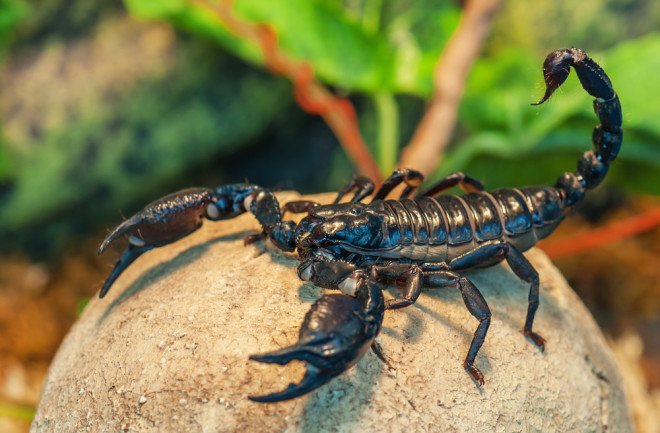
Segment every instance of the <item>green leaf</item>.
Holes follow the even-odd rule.
[[[602,60],[603,66],[611,79],[620,98],[623,109],[624,121],[624,127],[627,131],[630,128],[647,131],[660,136],[660,102],[660,80],[658,80],[658,71],[660,71],[660,33],[653,33],[639,39],[626,41],[609,50],[601,60],[598,55],[593,58],[598,62]]]
[[[27,11],[27,7],[22,1],[14,0],[0,0],[0,46],[4,46],[14,27],[25,15]]]
[[[574,73],[551,99],[542,105],[533,107],[528,104],[539,99],[543,92],[541,69],[542,58],[520,50],[508,49],[478,61],[469,79],[465,97],[459,113],[459,121],[465,131],[464,135],[447,155],[432,179],[437,179],[453,171],[463,170],[485,181],[489,187],[514,186],[542,183],[552,183],[564,171],[573,171],[580,155],[591,147],[591,136],[593,129],[599,122],[593,111],[591,98],[582,88]],[[654,179],[660,167],[660,108],[655,96],[660,94],[660,82],[656,78],[660,65],[660,60],[655,53],[660,52],[660,34],[653,34],[637,40],[626,41],[604,53],[588,53],[591,57],[603,67],[610,77],[622,103],[624,120],[624,140],[618,159],[613,163],[607,180],[632,191],[660,194],[660,184],[647,179]]]
[[[232,12],[234,19],[253,24],[265,24],[277,33],[279,47],[289,58],[309,62],[313,68],[317,77],[328,83],[347,89],[373,93],[407,93],[428,97],[432,91],[432,72],[444,45],[458,24],[459,10],[453,3],[446,1],[439,3],[425,1],[402,6],[394,1],[384,2],[378,15],[374,11],[378,4],[359,11],[341,8],[335,3],[310,0],[240,0],[235,2]],[[188,30],[211,38],[230,51],[248,61],[263,65],[260,48],[253,43],[239,38],[219,20],[212,11],[182,0],[124,0],[132,14],[143,19],[163,19]],[[361,13],[365,13],[366,19],[361,21]],[[381,27],[374,32],[374,26]]]

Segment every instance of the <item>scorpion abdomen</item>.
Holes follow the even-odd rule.
[[[394,247],[379,251],[361,251],[385,257],[404,257],[416,261],[449,261],[476,248],[485,242],[503,240],[515,245],[520,251],[525,251],[550,234],[563,218],[561,196],[556,188],[541,186],[522,188],[506,188],[488,192],[479,192],[458,196],[453,195],[382,201],[378,200],[367,206],[366,211],[383,215],[383,232],[388,234],[389,243]]]
[[[516,188],[505,188],[486,193],[492,196],[498,204],[498,209],[501,213],[501,219],[504,232],[502,237],[521,251],[525,251],[532,247],[540,240],[548,236],[563,219],[562,196],[556,188],[544,186]]]

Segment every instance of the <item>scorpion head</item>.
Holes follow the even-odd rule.
[[[384,234],[382,218],[370,212],[362,212],[356,215],[348,214],[337,215],[325,220],[313,215],[306,217],[299,225],[299,234],[297,238],[297,245],[299,253],[303,258],[309,256],[310,252],[320,249],[332,251],[341,256],[341,251],[355,252],[357,250],[363,251],[377,249],[382,246]]]

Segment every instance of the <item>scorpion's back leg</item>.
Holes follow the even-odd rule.
[[[483,344],[491,321],[491,312],[483,296],[476,286],[468,279],[453,271],[438,271],[440,272],[431,273],[424,275],[424,285],[429,287],[438,288],[450,286],[455,286],[460,290],[465,304],[468,310],[480,323],[474,333],[472,341],[464,362],[464,367],[480,385],[484,384],[483,374],[474,364],[477,353]]]
[[[441,263],[427,268],[440,270],[426,271],[427,267],[407,264],[394,264],[389,266],[377,267],[372,267],[372,274],[383,281],[400,282],[405,281],[405,293],[403,299],[389,300],[386,305],[388,309],[394,309],[406,307],[414,303],[421,292],[422,286],[432,288],[455,287],[460,290],[465,304],[469,311],[479,322],[464,362],[464,367],[481,386],[484,382],[483,375],[479,369],[474,366],[476,356],[483,343],[490,324],[491,313],[487,304],[481,293],[470,280],[451,270],[441,270],[445,266]]]
[[[467,193],[483,191],[484,187],[480,182],[469,176],[468,176],[461,172],[456,172],[450,174],[420,194],[419,197],[435,196],[453,187],[458,185],[461,190]]]
[[[373,192],[375,186],[372,180],[364,176],[355,176],[348,185],[341,190],[338,194],[334,202],[335,204],[339,202],[344,196],[352,191],[355,191],[353,198],[352,197],[351,202],[359,202],[367,196]]]
[[[530,284],[530,288],[528,298],[528,309],[525,324],[523,330],[525,336],[529,338],[543,351],[545,347],[545,339],[539,335],[532,331],[534,317],[539,305],[539,280],[538,273],[531,264],[525,257],[515,246],[503,240],[501,241],[484,243],[477,248],[449,262],[450,269],[454,270],[458,270],[476,267],[500,257],[506,258],[507,262],[515,274],[522,280]]]

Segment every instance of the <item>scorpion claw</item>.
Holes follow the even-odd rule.
[[[359,300],[351,296],[334,294],[321,297],[312,307],[305,317],[299,335],[299,341],[294,345],[268,353],[250,356],[250,359],[266,363],[286,364],[293,360],[306,361],[306,374],[299,383],[290,385],[283,391],[261,396],[249,396],[251,400],[261,402],[275,402],[291,399],[309,392],[319,387],[357,363],[369,348],[380,327],[383,310],[382,296],[375,302],[379,305],[373,315],[365,311]]]
[[[326,383],[334,377],[335,375],[324,374],[324,373],[307,364],[307,370],[302,380],[298,384],[291,383],[286,389],[282,391],[260,396],[248,396],[249,399],[256,402],[269,403],[283,401],[295,398],[310,392]],[[250,357],[250,359],[266,362],[261,360],[256,357]]]
[[[143,253],[155,247],[159,247],[173,242],[191,233],[201,227],[203,217],[213,217],[218,211],[213,202],[215,197],[212,190],[203,188],[194,188],[171,194],[151,203],[111,231],[105,238],[100,247],[98,253],[103,254],[107,247],[114,241],[124,235],[129,237],[130,246],[116,263],[110,275],[105,281],[100,293],[101,298],[106,294],[112,284],[127,267]]]
[[[141,255],[145,252],[152,249],[154,247],[150,246],[137,247],[132,244],[129,247],[115,264],[113,269],[108,277],[105,281],[100,291],[99,298],[103,298],[107,293],[114,282],[125,269]]]

